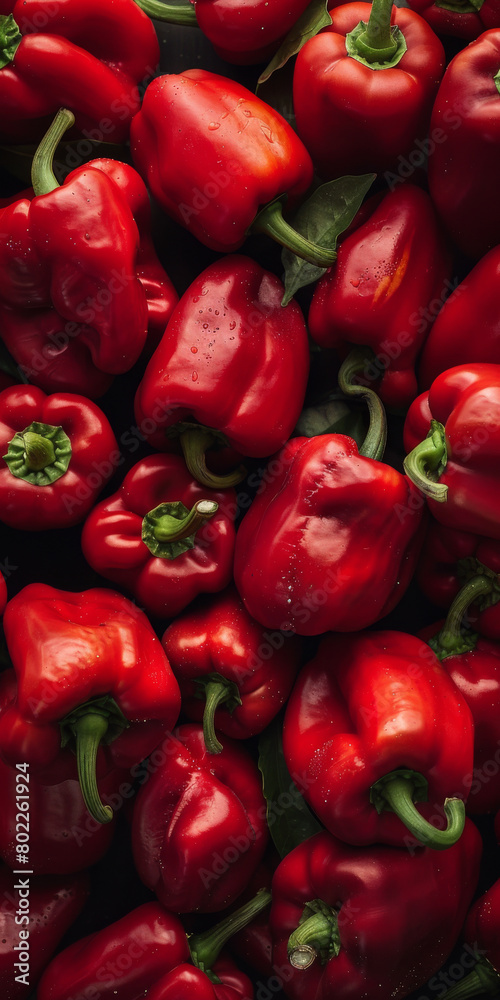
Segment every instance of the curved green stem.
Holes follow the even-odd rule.
[[[214,445],[216,438],[212,431],[199,425],[186,428],[180,435],[181,446],[187,467],[192,476],[201,485],[214,490],[230,488],[236,486],[245,478],[246,469],[242,466],[232,472],[225,475],[219,475],[210,471],[206,463],[206,453]]]
[[[304,970],[310,967],[318,957],[323,965],[339,954],[341,946],[338,922],[338,912],[321,900],[312,900],[306,904],[299,925],[291,934],[288,940],[287,950],[290,963],[295,969]]]
[[[340,388],[345,395],[362,398],[367,403],[369,414],[369,427],[363,442],[359,449],[359,454],[377,460],[381,460],[385,450],[387,438],[387,422],[385,409],[379,397],[374,390],[368,387],[354,383],[351,381],[357,374],[361,374],[374,356],[372,351],[368,348],[353,348],[341,366],[338,375],[338,383]]]
[[[335,250],[323,247],[313,243],[303,236],[283,218],[281,200],[277,199],[260,210],[249,229],[247,234],[264,233],[299,257],[313,264],[323,268],[328,268],[337,260],[337,254]]]
[[[417,487],[425,496],[438,502],[446,502],[448,490],[448,486],[437,481],[446,466],[447,460],[447,450],[444,426],[436,420],[432,420],[428,436],[416,446],[404,459],[404,468],[407,475]]]
[[[237,705],[241,705],[241,699],[237,685],[218,673],[214,673],[195,679],[195,683],[200,690],[199,696],[205,698],[205,703],[203,717],[203,731],[205,745],[209,753],[220,753],[223,748],[215,733],[215,712],[220,705],[225,704],[230,714]]]
[[[476,602],[479,597],[489,594],[494,590],[495,583],[488,575],[477,575],[464,585],[454,599],[450,607],[443,628],[428,642],[440,660],[449,656],[471,651],[475,648],[477,641],[477,635],[471,632],[465,636],[463,632],[463,618],[470,605]]]
[[[159,0],[135,0],[136,4],[150,17],[158,21],[188,26],[198,26],[195,7],[193,3],[181,4],[174,4],[164,3]]]
[[[97,753],[101,744],[110,745],[130,724],[113,698],[107,695],[79,705],[60,722],[62,748],[69,744],[76,755],[79,780],[85,804],[89,812],[98,823],[109,823],[113,817],[112,809],[101,801],[97,785],[96,768]]]
[[[250,901],[240,907],[213,927],[207,931],[189,936],[188,941],[193,963],[199,968],[206,972],[210,970],[217,958],[222,948],[229,939],[241,929],[245,927],[263,910],[271,903],[271,893],[265,889],[260,889]]]
[[[74,124],[75,120],[73,113],[67,109],[61,107],[48,130],[41,140],[34,154],[31,171],[31,182],[36,196],[49,193],[60,186],[53,171],[53,158],[57,147],[65,132]]]
[[[373,784],[370,790],[370,799],[379,813],[388,808],[398,816],[409,831],[421,844],[437,850],[445,849],[456,843],[463,831],[465,823],[465,806],[463,800],[458,798],[447,798],[444,803],[444,810],[448,823],[444,830],[437,829],[416,810],[415,801],[426,798],[425,788],[427,784],[426,779],[416,772],[401,769],[386,775]]]
[[[492,997],[496,997],[500,996],[500,976],[488,960],[483,957],[480,957],[474,969],[461,980],[443,994],[442,993],[443,1000],[469,1000],[474,997],[482,995],[486,995]]]
[[[214,515],[218,509],[218,505],[215,501],[207,500],[201,500],[196,502],[184,518],[178,519],[167,513],[162,514],[155,520],[154,533],[157,541],[163,544],[167,542],[179,541],[192,535],[204,524],[206,520]]]
[[[194,535],[218,511],[218,505],[215,501],[203,499],[196,502],[189,511],[181,501],[166,502],[159,505],[144,516],[142,524],[142,539],[153,556],[173,560],[195,546]]]

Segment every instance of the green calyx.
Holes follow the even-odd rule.
[[[22,39],[22,35],[12,14],[0,15],[0,69],[5,67],[13,61],[18,47]]]
[[[69,109],[61,108],[55,117],[48,130],[42,138],[34,154],[31,170],[31,180],[33,189],[36,196],[49,193],[59,187],[59,183],[53,171],[53,160],[57,147],[65,132],[74,124],[75,120],[73,113]]]
[[[367,23],[361,21],[346,37],[346,48],[348,56],[353,58],[374,70],[381,70],[397,66],[407,50],[406,40],[400,28],[395,25],[391,25],[392,0],[372,0],[371,14]]]
[[[72,454],[70,439],[61,427],[35,421],[21,432],[17,432],[8,444],[7,451],[3,457],[12,475],[38,487],[50,486],[65,474],[69,466]]]
[[[477,13],[481,10],[484,0],[435,0],[435,6],[441,9],[448,10],[459,14],[472,13]]]
[[[197,934],[188,935],[188,942],[193,964],[204,972],[212,982],[220,982],[211,971],[212,967],[224,945],[233,935],[246,926],[271,903],[271,893],[265,889],[260,889],[254,897],[207,931]]]
[[[195,7],[194,3],[180,4],[174,4],[164,3],[159,0],[135,0],[136,4],[150,17],[158,21],[180,25],[189,26],[198,26]]]
[[[203,717],[203,729],[205,745],[209,753],[220,753],[223,748],[215,733],[215,722],[214,718],[216,709],[221,705],[225,705],[227,712],[232,713],[237,706],[242,704],[238,688],[235,682],[229,680],[215,672],[195,679],[196,691],[196,696],[205,699],[205,705]]]
[[[142,539],[153,556],[173,560],[195,546],[195,533],[218,511],[218,504],[210,500],[198,500],[190,510],[180,501],[165,502],[159,505],[144,516],[142,524]]]
[[[116,739],[130,724],[114,700],[109,696],[104,696],[85,703],[73,710],[60,723],[62,748],[69,746],[76,755],[79,781],[86,807],[95,820],[102,824],[110,822],[113,817],[112,809],[101,801],[97,785],[96,768],[97,752],[101,744],[108,745]]]
[[[362,375],[369,365],[374,356],[370,348],[353,348],[341,366],[338,375],[338,383],[341,390],[346,396],[359,398],[364,400],[368,406],[369,420],[368,430],[362,444],[359,448],[359,454],[375,460],[381,460],[385,450],[387,438],[387,423],[385,409],[380,399],[374,390],[367,386],[351,381],[358,375]]]
[[[439,483],[439,478],[445,469],[447,462],[447,449],[444,425],[433,419],[428,434],[404,459],[404,468],[407,475],[422,493],[428,498],[438,502],[446,502],[448,490],[447,485]]]
[[[298,926],[289,937],[287,946],[289,962],[295,969],[302,970],[308,969],[318,957],[321,964],[325,964],[333,958],[338,956],[341,946],[338,922],[338,911],[321,900],[316,899],[306,903]]]
[[[336,250],[321,246],[312,242],[302,235],[289,224],[283,216],[282,204],[285,198],[278,198],[261,209],[258,213],[248,231],[246,235],[264,233],[291,252],[312,264],[322,268],[328,268],[337,260]]]
[[[463,620],[469,607],[484,596],[490,595],[495,587],[497,594],[497,601],[500,597],[498,589],[498,577],[495,581],[489,576],[480,574],[469,580],[461,589],[452,602],[442,629],[427,642],[441,661],[450,655],[456,655],[471,651],[476,647],[478,635],[471,631],[463,630]]]
[[[439,850],[445,849],[456,843],[463,831],[465,823],[465,806],[463,800],[456,798],[447,798],[444,803],[444,810],[447,822],[446,829],[440,830],[427,821],[416,809],[415,802],[428,800],[427,781],[424,776],[410,769],[401,768],[387,774],[372,785],[370,791],[370,800],[379,814],[386,809],[395,812],[415,839],[424,846]]]
[[[469,1000],[474,997],[483,996],[496,997],[500,996],[500,976],[493,966],[484,956],[480,956],[473,970],[443,994],[443,1000]]]

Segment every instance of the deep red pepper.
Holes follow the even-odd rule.
[[[450,368],[435,378],[428,392],[415,399],[408,410],[404,426],[405,470],[420,490],[434,518],[446,527],[499,539],[500,535],[500,498],[498,488],[498,458],[500,454],[500,364],[469,364]]]
[[[176,1000],[191,1000],[193,979],[188,970],[196,968],[193,985],[205,991],[194,995],[211,1000],[250,1000],[248,978],[238,971],[221,949],[231,934],[269,904],[270,894],[264,890],[237,912],[202,934],[188,936],[178,916],[165,910],[158,902],[144,903],[110,925],[89,935],[64,949],[50,963],[39,984],[36,1000],[67,1000],[68,996],[89,997],[94,993],[102,1000],[139,1000],[145,995],[161,1000],[172,997]],[[241,985],[241,990],[218,985],[219,972],[222,981]],[[207,984],[212,981],[214,985],[212,994]]]
[[[303,842],[282,860],[273,878],[270,923],[273,939],[273,962],[279,967],[293,966],[285,994],[292,1000],[351,1000],[355,997],[370,1000],[405,997],[438,970],[454,946],[477,884],[482,843],[479,831],[468,819],[461,840],[442,855],[427,848],[417,848],[414,853],[377,844],[369,848],[351,847],[323,831]]]
[[[436,317],[423,346],[418,373],[420,390],[427,389],[439,374],[456,365],[474,363],[500,363],[498,340],[500,333],[500,300],[498,291],[500,279],[500,247],[495,247],[482,257],[447,299]]]
[[[500,808],[500,725],[498,709],[500,702],[500,643],[486,639],[476,633],[468,626],[467,617],[469,605],[479,596],[489,596],[495,585],[489,576],[478,574],[465,584],[453,601],[445,621],[430,625],[420,631],[419,636],[426,640],[435,652],[447,673],[470,707],[474,723],[474,767],[468,778],[469,792],[467,800],[467,810],[469,814],[478,815],[497,812]]]
[[[155,892],[162,905],[179,913],[218,911],[230,905],[242,892],[260,862],[267,844],[266,805],[262,790],[261,777],[256,764],[245,747],[227,738],[221,751],[215,755],[206,750],[202,726],[195,724],[184,724],[165,740],[152,757],[154,769],[135,799],[132,821],[132,844],[135,866],[142,881]]]
[[[390,0],[374,0],[373,4],[361,2],[345,3],[330,10],[331,24],[307,41],[298,54],[294,69],[293,98],[298,133],[310,153],[318,173],[325,179],[370,171],[379,172],[394,170],[399,156],[407,156],[426,135],[434,98],[445,67],[445,55],[442,43],[423,19],[411,10],[394,8]]]
[[[10,697],[4,697],[4,710],[0,716],[0,753],[5,762],[14,767],[19,760],[26,761],[42,783],[57,783],[76,774],[75,756],[70,747],[74,745],[80,780],[87,807],[98,822],[110,822],[113,810],[101,803],[96,781],[96,754],[99,773],[104,774],[116,768],[131,768],[148,755],[175,724],[180,708],[180,692],[161,644],[145,614],[126,598],[112,590],[95,588],[78,593],[60,590],[47,585],[34,583],[26,586],[8,602],[4,615],[4,629],[8,650],[18,679]]]
[[[114,0],[105,6],[97,0],[51,0],[50,8],[43,0],[2,0],[0,22],[0,133],[5,141],[13,140],[24,143],[40,137],[49,118],[63,105],[72,109],[79,129],[89,141],[123,142],[127,139],[132,116],[140,105],[139,85],[154,75],[159,61],[159,43],[154,27],[149,19],[132,0]]]
[[[234,489],[207,489],[192,478],[181,456],[156,454],[142,459],[130,469],[116,493],[95,505],[84,524],[81,540],[83,554],[90,565],[104,577],[129,590],[150,615],[164,619],[176,616],[200,593],[221,591],[231,582],[235,535],[234,521],[237,511]]]
[[[464,827],[467,778],[473,771],[473,721],[470,709],[429,646],[419,638],[403,632],[384,630],[324,636],[314,658],[301,670],[287,705],[283,730],[283,747],[288,770],[303,777],[304,797],[330,832],[348,843],[361,845],[384,843],[400,846],[417,840],[441,851],[458,840]]]
[[[409,7],[422,16],[439,36],[449,36],[463,39],[469,42],[475,39],[487,29],[500,27],[500,5],[498,0],[478,0],[474,3],[467,1],[463,3],[459,0],[446,0],[440,3],[435,0],[409,0]]]
[[[246,739],[259,733],[270,723],[287,699],[300,663],[303,644],[298,636],[284,636],[278,633],[269,634],[248,613],[233,586],[222,593],[200,602],[176,618],[162,635],[162,643],[181,690],[183,710],[191,720],[203,723],[206,747],[212,752],[219,752],[222,747],[215,730],[234,739]]]
[[[496,189],[498,153],[500,146],[500,28],[485,31],[456,54],[448,65],[434,103],[430,124],[430,135],[435,137],[435,147],[428,163],[428,181],[431,197],[449,233],[460,250],[470,258],[478,259],[499,243],[500,221],[500,205],[492,193]]]
[[[232,485],[233,479],[212,480],[204,466],[204,449],[221,439],[243,456],[267,457],[280,448],[291,435],[303,405],[309,370],[309,350],[306,324],[300,306],[293,300],[282,306],[284,287],[278,278],[255,261],[243,255],[227,255],[202,271],[184,293],[168,324],[159,346],[150,361],[136,392],[135,415],[149,443],[158,450],[171,450],[179,437],[188,466],[194,476],[207,485]]]
[[[132,119],[130,138],[134,163],[163,210],[205,245],[220,252],[232,252],[240,248],[249,232],[264,231],[300,255],[323,267],[335,261],[335,252],[318,247],[294,231],[282,217],[280,199],[286,198],[287,207],[293,207],[312,184],[313,168],[309,154],[289,123],[274,109],[238,82],[204,69],[190,69],[178,74],[165,74],[156,78],[147,86],[141,108]]]
[[[470,956],[476,959],[473,970],[443,994],[444,1000],[464,1000],[481,995],[497,997],[500,989],[500,879],[497,879],[472,905],[467,915],[461,937]]]
[[[116,439],[108,419],[95,403],[81,396],[68,393],[57,393],[47,396],[38,388],[28,384],[4,389],[0,395],[0,520],[11,527],[32,531],[67,527],[83,520],[121,461],[121,456]]]
[[[314,341],[324,348],[335,348],[345,353],[351,343],[368,346],[374,351],[375,359],[368,367],[368,377],[377,382],[377,391],[386,406],[406,408],[418,392],[414,365],[433,319],[428,307],[441,301],[450,283],[451,260],[443,239],[430,198],[422,189],[410,184],[402,184],[383,197],[371,216],[340,244],[336,264],[316,283],[308,316],[309,331]]]
[[[1,865],[0,870],[0,893],[2,900],[0,908],[0,986],[3,995],[10,1000],[25,1000],[29,987],[34,988],[64,935],[83,909],[89,895],[89,883],[87,872],[68,876],[22,876]],[[29,899],[29,910],[19,908],[21,899]],[[20,961],[21,953],[25,955],[28,950],[28,961]],[[28,948],[22,948],[28,941]],[[17,967],[17,963],[24,968]]]

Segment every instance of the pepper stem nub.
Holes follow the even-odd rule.
[[[64,134],[75,122],[74,114],[68,109],[61,107],[48,130],[42,138],[36,150],[32,160],[31,175],[32,186],[36,196],[49,193],[59,187],[59,183],[53,171],[53,160],[56,149]]]
[[[370,791],[370,800],[380,814],[385,808],[394,812],[418,842],[425,846],[438,850],[446,849],[457,842],[463,831],[465,823],[465,804],[461,798],[447,798],[444,802],[444,812],[448,823],[445,829],[439,829],[425,819],[418,811],[414,802],[427,800],[427,782],[423,775],[408,769],[401,768],[385,775],[372,785]]]
[[[479,597],[492,594],[496,588],[498,593],[498,584],[491,576],[479,574],[465,584],[455,597],[450,607],[444,624],[439,632],[431,638],[428,643],[441,661],[448,656],[471,651],[476,647],[477,635],[471,632],[464,634],[463,629],[463,618],[470,605],[476,602]]]
[[[291,934],[288,940],[287,950],[290,963],[294,968],[302,971],[309,968],[318,957],[323,965],[339,954],[341,946],[338,922],[338,911],[321,900],[317,899],[305,904],[304,910],[298,926]]]

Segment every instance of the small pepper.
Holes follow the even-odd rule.
[[[78,593],[60,590],[44,584],[33,583],[26,586],[8,602],[4,615],[5,639],[17,678],[10,700],[6,699],[0,718],[0,755],[13,768],[19,760],[26,761],[42,783],[56,783],[75,776],[75,756],[83,796],[88,810],[99,823],[111,822],[113,810],[101,803],[96,778],[96,765],[103,775],[116,768],[131,768],[149,754],[176,723],[180,707],[180,692],[160,642],[145,614],[126,598],[112,590],[95,588]]]
[[[303,796],[326,828],[346,842],[359,845],[382,843],[400,846],[417,841],[442,851],[458,840],[464,828],[468,781],[473,769],[473,718],[469,707],[432,650],[423,640],[403,632],[384,630],[348,634],[332,633],[322,638],[316,654],[300,672],[286,707],[283,731],[283,748],[289,772],[305,775]]]
[[[234,521],[237,511],[234,491],[207,489],[192,478],[181,456],[156,454],[142,459],[129,470],[117,492],[94,506],[84,524],[81,539],[82,551],[89,565],[104,577],[127,589],[150,615],[163,619],[175,617],[200,593],[221,591],[231,581],[235,535]]]
[[[454,946],[477,885],[482,844],[481,836],[471,820],[467,820],[463,835],[457,843],[442,855],[421,846],[414,852],[380,845],[358,848],[344,843],[325,831],[314,835],[290,852],[280,863],[273,878],[270,923],[273,940],[273,961],[279,967],[291,966],[291,975],[286,984],[286,995],[292,1000],[351,1000],[355,997],[371,1000],[405,997],[437,971]]]
[[[202,727],[196,724],[183,724],[164,740],[153,759],[162,758],[137,794],[132,815],[132,846],[135,865],[141,879],[167,909],[180,913],[218,911],[230,905],[241,894],[261,860],[267,844],[266,806],[258,768],[246,748],[227,738],[219,754],[210,754],[206,749]]]
[[[67,393],[55,393],[48,396],[39,388],[29,385],[18,385],[0,391],[0,520],[11,527],[32,531],[67,527],[83,521],[122,459],[114,433],[106,416],[95,403],[79,395]]]
[[[500,27],[500,5],[498,0],[465,0],[448,0],[444,3],[437,0],[409,0],[409,7],[425,19],[439,37],[447,37],[459,38],[469,42],[474,40],[486,30]]]

